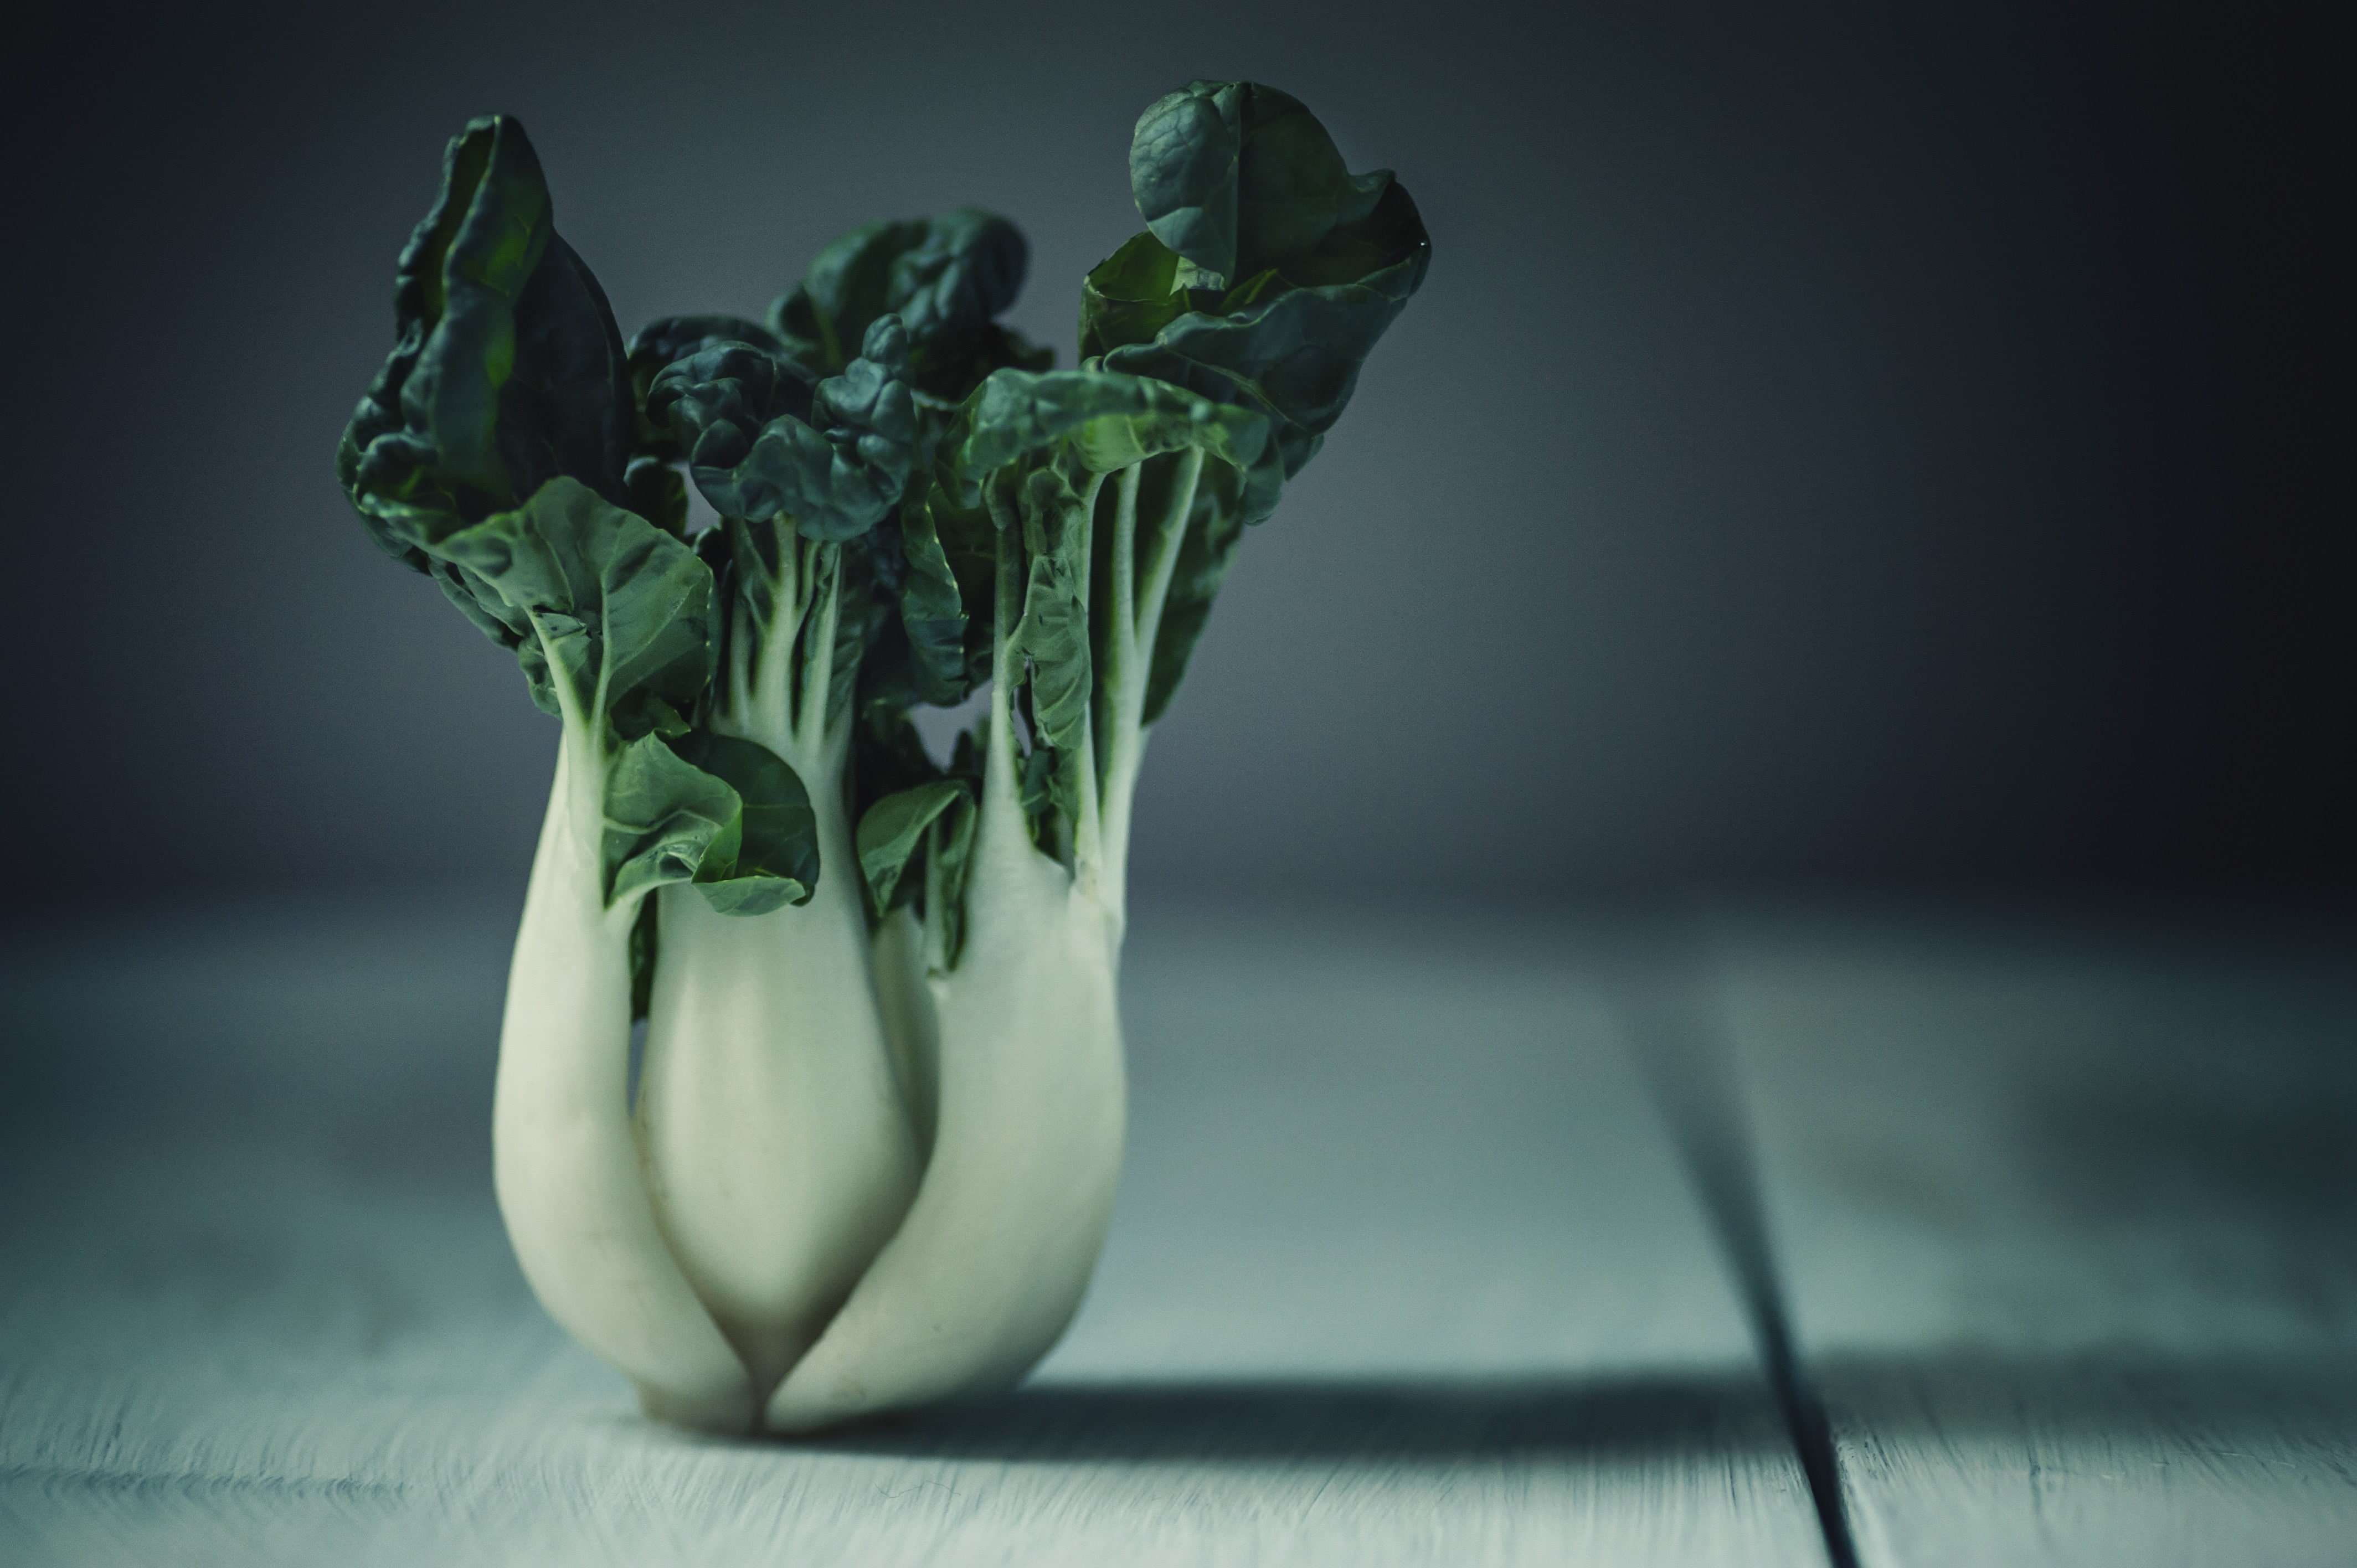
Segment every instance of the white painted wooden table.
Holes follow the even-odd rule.
[[[1716,986],[1751,1097],[1765,1196],[1803,1358],[1830,1412],[1860,1559],[1868,1564],[2340,1565],[2357,1563],[2357,932],[2303,927],[2158,929],[2132,937],[2076,922],[1727,920],[1717,927]]]
[[[1792,1445],[1757,1373],[1731,1287],[1574,929],[1501,931],[1353,919],[1140,918],[1125,987],[1135,1075],[1133,1150],[1107,1253],[1080,1323],[1030,1387],[1003,1401],[935,1419],[795,1445],[695,1440],[641,1422],[619,1379],[565,1340],[537,1311],[507,1254],[488,1187],[488,1090],[507,916],[420,907],[364,914],[331,908],[19,937],[3,957],[12,1090],[0,1112],[0,1560],[12,1563],[1822,1563],[1824,1551]]]

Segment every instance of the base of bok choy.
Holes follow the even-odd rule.
[[[920,1157],[903,1088],[877,1004],[867,920],[858,877],[822,875],[807,902],[749,917],[718,913],[692,887],[664,889],[637,1112],[657,1217],[676,1258],[765,1399],[823,1330],[901,1219],[917,1187]],[[805,778],[839,779],[850,742],[846,715],[829,716],[840,573],[813,571],[835,546],[789,542],[787,578],[763,602],[783,601],[788,610],[754,669],[733,671],[714,727],[758,739]],[[820,866],[856,865],[843,792],[823,788],[809,797]],[[798,669],[792,651],[806,643],[813,653]]]
[[[779,1433],[811,1432],[858,1416],[996,1392],[1017,1382],[1066,1329],[1083,1295],[1109,1222],[1125,1134],[1125,1078],[1115,989],[1122,917],[1035,844],[1020,800],[1010,745],[992,745],[969,870],[965,908],[968,934],[953,971],[929,978],[929,1030],[939,1042],[933,1148],[914,1205],[832,1324],[770,1400],[766,1423]],[[1008,734],[1004,682],[993,699],[995,733]]]
[[[576,754],[584,743],[569,736],[560,755],[511,963],[493,1093],[493,1177],[500,1213],[524,1275],[545,1309],[570,1335],[634,1380],[648,1413],[680,1424],[726,1431],[748,1430],[757,1400],[740,1359],[716,1326],[665,1243],[649,1199],[627,1106],[632,987],[628,939],[637,906],[608,907],[602,884],[603,767]]]

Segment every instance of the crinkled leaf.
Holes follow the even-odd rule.
[[[797,366],[758,344],[726,339],[705,343],[656,371],[650,381],[644,405],[649,424],[667,431],[668,448],[687,460],[695,471],[697,485],[724,516],[749,516],[732,489],[732,471],[746,459],[761,433],[774,419],[809,420],[813,389]]]
[[[840,371],[848,362],[870,323],[890,311],[894,264],[900,256],[923,245],[930,227],[921,220],[877,222],[849,231],[823,249],[811,263],[802,283],[774,301],[770,311],[770,325],[789,353],[805,366],[813,380]]]
[[[781,358],[784,346],[763,326],[744,318],[721,314],[656,318],[630,338],[625,349],[636,405],[641,412],[638,438],[640,451],[669,462],[685,456],[666,420],[649,416],[645,412],[655,377],[673,363],[726,345],[742,345]],[[798,378],[806,387],[809,378]]]
[[[786,361],[748,344],[716,345],[667,368],[651,382],[649,418],[665,420],[688,459],[695,484],[722,516],[761,521],[791,517],[805,537],[829,542],[856,537],[897,510],[913,466],[918,432],[913,393],[906,380],[907,334],[888,315],[869,327],[860,357],[809,392],[806,406],[793,406],[800,373]]]
[[[1421,226],[1404,190],[1394,185],[1383,207],[1416,235],[1413,253],[1353,283],[1293,287],[1271,273],[1242,291],[1233,310],[1189,310],[1174,316],[1150,341],[1110,348],[1103,354],[1104,368],[1167,380],[1209,397],[1264,411],[1272,419],[1288,479],[1305,467],[1347,407],[1365,360],[1421,279],[1426,249]]]
[[[536,156],[518,122],[495,116],[472,122],[447,148],[442,190],[396,264],[396,346],[346,430],[338,455],[339,478],[379,546],[421,570],[446,534],[524,502],[554,477],[570,477],[608,499],[619,501],[636,421],[620,336],[597,281],[554,229],[548,191]]]
[[[676,756],[728,785],[742,801],[738,830],[726,858],[709,853],[693,880],[714,909],[725,914],[761,914],[787,905],[805,904],[814,894],[821,870],[815,819],[804,782],[784,760],[754,741],[697,730],[671,742]]]
[[[668,883],[692,882],[719,913],[750,915],[809,901],[819,873],[815,830],[807,793],[790,767],[754,742],[697,731],[673,740],[648,735],[622,747],[608,769],[605,792],[604,872],[608,902],[616,905]]]
[[[1037,373],[1002,370],[988,379],[969,402],[943,444],[941,465],[955,487],[954,501],[964,509],[979,505],[985,478],[1064,444],[1079,466],[1091,472],[1109,472],[1161,452],[1201,446],[1211,457],[1247,469],[1261,458],[1266,444],[1267,423],[1249,411],[1221,404],[1163,381],[1129,374],[1086,370]]]
[[[749,319],[722,313],[654,318],[631,336],[627,347],[628,360],[634,377],[643,374],[647,381],[670,364],[711,348],[730,343],[747,344],[774,355],[783,355],[785,347],[767,328]]]
[[[882,222],[855,230],[826,247],[812,263],[802,283],[773,303],[770,319],[787,352],[816,377],[842,372],[875,322],[888,314],[900,317],[909,339],[909,378],[919,392],[953,403],[991,371],[1006,365],[1044,371],[1053,356],[993,322],[1019,294],[1028,266],[1028,243],[1013,223],[980,209],[963,209],[933,220]]]
[[[515,640],[536,703],[547,712],[609,723],[621,739],[645,735],[696,699],[713,671],[715,630],[712,574],[687,545],[570,478],[551,479],[523,505],[449,534],[436,549],[450,574]]]
[[[1148,228],[1092,272],[1082,297],[1082,354],[1103,357],[1104,368],[1156,377],[1267,413],[1289,478],[1309,460],[1349,402],[1366,357],[1426,276],[1430,244],[1413,201],[1386,171],[1350,176],[1329,137],[1298,100],[1256,83],[1198,82],[1157,102],[1140,120],[1132,150],[1133,191]]]

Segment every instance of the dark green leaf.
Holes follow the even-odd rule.
[[[630,337],[626,351],[636,406],[642,412],[637,437],[640,452],[671,462],[684,456],[666,420],[649,416],[645,412],[655,378],[672,364],[721,346],[743,345],[780,358],[784,347],[765,327],[747,319],[723,315],[659,317]]]
[[[743,803],[735,788],[682,758],[664,739],[649,734],[623,746],[611,761],[605,782],[602,845],[604,890],[609,906],[622,903],[663,885],[694,880],[707,861],[733,868],[743,836]]]
[[[499,625],[516,631],[518,653],[539,703],[553,714],[569,708],[586,721],[610,723],[622,739],[642,735],[661,722],[654,704],[675,710],[690,704],[711,678],[714,658],[713,579],[690,547],[570,478],[555,478],[523,505],[451,533],[436,553],[479,602],[497,607]]]
[[[761,914],[789,904],[805,904],[813,895],[821,871],[815,821],[804,782],[782,758],[753,741],[698,730],[671,742],[678,757],[728,785],[741,800],[740,830],[728,860],[709,854],[693,879],[712,908],[725,914]]]
[[[1383,213],[1415,234],[1410,256],[1378,268],[1356,282],[1293,287],[1274,273],[1254,280],[1233,312],[1191,310],[1174,316],[1151,341],[1112,348],[1103,356],[1104,368],[1167,380],[1209,397],[1264,411],[1271,417],[1288,479],[1305,467],[1348,405],[1364,362],[1420,279],[1428,247],[1405,191],[1394,185],[1384,199]]]
[[[1329,134],[1299,100],[1252,81],[1199,81],[1150,105],[1137,122],[1129,159],[1134,197],[1150,231],[1189,264],[1179,278],[1183,287],[1224,289],[1318,248],[1335,230],[1367,218],[1391,180],[1388,171],[1351,177]]]
[[[1090,477],[1141,464],[1136,569],[1143,580],[1178,499],[1171,489],[1184,452],[1202,451],[1201,476],[1180,525],[1184,528],[1149,670],[1148,722],[1159,715],[1181,675],[1243,527],[1273,511],[1283,482],[1278,455],[1265,446],[1266,421],[1244,409],[1213,402],[1163,381],[1100,370],[1034,375],[1000,371],[969,403],[943,446],[941,469],[965,499],[938,483],[928,499],[932,516],[966,520],[985,493],[1025,521],[1026,594],[1014,644],[1027,662],[1036,733],[1058,756],[1053,803],[1070,814],[1077,810],[1078,768],[1090,752],[1082,722],[1091,708],[1104,610],[1088,608],[1094,588],[1082,575],[1110,571],[1110,548],[1080,546],[1098,524],[1081,505]],[[990,626],[987,573],[958,570],[970,625]]]
[[[952,706],[965,698],[971,683],[965,639],[967,620],[958,581],[935,523],[933,510],[926,501],[912,499],[903,508],[900,532],[906,569],[898,605],[909,651],[915,696],[925,701]]]
[[[986,477],[1065,446],[1079,467],[1092,472],[1109,472],[1158,453],[1199,446],[1222,462],[1248,469],[1262,456],[1267,437],[1266,422],[1246,410],[1222,405],[1155,379],[1098,371],[1029,372],[1002,370],[992,376],[968,403],[942,446],[942,467],[956,484],[955,504],[969,509],[979,504]]]
[[[1089,609],[1088,559],[1092,520],[1083,496],[1068,475],[1052,467],[1032,471],[1025,479],[1020,501],[1029,570],[1022,612],[1010,641],[1028,665],[1029,713],[1035,740],[1054,751],[1058,760],[1051,782],[1051,801],[1071,820],[1077,821],[1080,771],[1091,752],[1089,725],[1092,683]]]
[[[840,371],[848,362],[870,323],[891,309],[893,265],[899,256],[923,245],[930,227],[921,220],[872,223],[846,233],[822,250],[808,267],[802,283],[774,301],[769,317],[776,335],[813,380]]]
[[[907,335],[888,315],[869,326],[860,358],[809,392],[807,405],[794,406],[801,380],[789,363],[747,344],[716,345],[667,368],[653,380],[648,402],[649,417],[664,419],[688,457],[697,488],[724,517],[764,521],[791,517],[806,538],[834,542],[856,537],[896,510],[913,465],[918,431],[912,392],[906,381]]]
[[[1173,320],[1190,308],[1187,294],[1175,281],[1179,258],[1151,232],[1140,232],[1092,271],[1084,280],[1080,334],[1080,353],[1084,364],[1125,345],[1149,342]]]
[[[1140,120],[1132,150],[1133,191],[1149,229],[1092,271],[1083,295],[1082,355],[1103,356],[1104,368],[1155,377],[1268,413],[1287,478],[1300,471],[1347,405],[1366,357],[1425,277],[1430,245],[1414,203],[1388,172],[1350,176],[1329,135],[1299,101],[1262,85],[1241,82],[1198,82],[1157,102]]]
[[[986,212],[967,208],[934,220],[876,223],[853,231],[827,246],[813,263],[802,283],[773,304],[770,317],[788,353],[816,377],[842,372],[875,322],[888,314],[899,316],[909,338],[909,378],[918,392],[952,403],[962,401],[988,372],[1006,365],[1044,371],[1053,355],[993,323],[1018,295],[1028,266],[1028,244],[1015,225]]]
[[[667,462],[647,456],[632,460],[625,474],[625,493],[628,509],[673,537],[684,537],[688,515],[685,483],[679,472]]]
[[[852,701],[869,650],[895,617],[895,602],[902,563],[897,524],[889,521],[840,547],[836,569],[840,575],[825,723],[830,730]]]
[[[875,910],[880,914],[910,900],[917,889],[913,882],[904,885],[903,876],[913,865],[921,870],[926,841],[935,821],[961,807],[971,811],[974,796],[963,780],[940,779],[883,797],[863,814],[856,833],[857,850]]]
[[[554,714],[553,692],[547,690],[544,661],[540,660],[527,615],[505,604],[489,584],[456,563],[422,556],[427,571],[450,602],[490,639],[523,660],[523,667],[536,704]]]
[[[536,157],[518,122],[499,116],[472,122],[447,149],[442,191],[396,265],[396,347],[349,425],[339,449],[339,478],[379,545],[419,568],[448,532],[522,503],[552,478],[571,477],[608,500],[619,501],[636,421],[621,342],[601,288],[553,226],[548,191]]]
[[[730,489],[731,471],[745,459],[765,427],[780,417],[807,422],[812,407],[812,386],[795,365],[755,344],[726,339],[706,344],[658,370],[650,381],[644,406],[649,423],[668,432],[670,446],[696,469],[698,486],[724,516],[748,516]]]
[[[605,797],[604,863],[608,904],[619,903],[668,883],[693,882],[716,911],[752,916],[809,900],[816,885],[819,865],[814,824],[806,791],[790,767],[754,742],[697,731],[670,742],[651,734],[622,747],[608,771]]]
[[[863,660],[857,700],[859,706],[854,736],[855,763],[852,771],[858,815],[884,796],[942,777],[942,770],[931,758],[909,712],[920,700],[912,683],[904,634],[888,622]]]
[[[1236,274],[1239,244],[1238,177],[1243,149],[1246,84],[1198,81],[1151,104],[1135,124],[1130,155],[1131,185],[1138,209],[1157,239],[1206,276],[1206,286],[1222,287]]]

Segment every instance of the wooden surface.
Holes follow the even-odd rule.
[[[1863,1564],[2357,1564],[2357,941],[2345,928],[2130,929],[2120,921],[1751,918],[1640,929],[1147,918],[1134,935],[1126,986],[1135,1083],[1133,1150],[1104,1264],[1074,1331],[1028,1389],[990,1405],[800,1445],[696,1440],[640,1422],[619,1381],[547,1324],[516,1275],[488,1194],[487,1103],[505,913],[291,911],[22,936],[0,950],[12,1090],[0,1103],[0,1562],[35,1563],[1824,1563],[1792,1427],[1764,1393],[1736,1293],[1742,1209],[1764,1222],[1770,1305],[1792,1329],[1803,1391],[1829,1412],[1844,1518]],[[1644,1074],[1719,1190],[1712,1231]],[[1657,1050],[1665,994],[1693,1049]]]
[[[1868,1564],[2346,1564],[2357,1563],[2357,942],[2345,929],[2092,930],[2084,922],[1727,920],[1716,942],[1717,988],[1759,1129],[1760,1173],[1803,1356],[1830,1412],[1859,1557]]]
[[[640,1421],[619,1380],[564,1339],[536,1309],[508,1256],[488,1188],[487,1096],[507,918],[423,908],[363,915],[327,908],[21,938],[0,961],[14,1038],[0,1151],[0,1560],[14,1563],[1822,1563],[1824,1552],[1791,1444],[1755,1371],[1735,1295],[1573,931],[1498,932],[1373,921],[1141,920],[1125,977],[1135,1084],[1133,1149],[1107,1253],[1082,1319],[1035,1382],[1009,1399],[942,1417],[795,1445],[691,1439]]]

